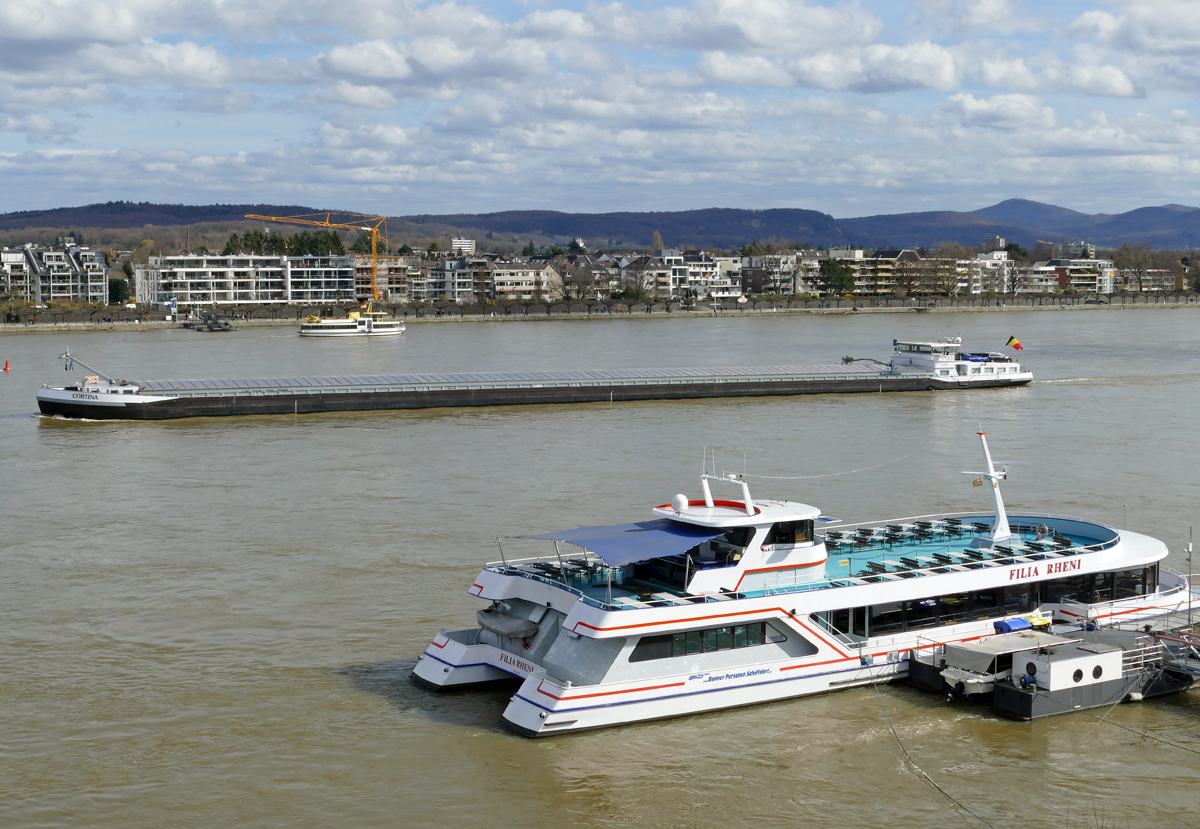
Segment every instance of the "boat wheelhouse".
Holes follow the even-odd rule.
[[[473,628],[439,633],[419,659],[412,676],[417,683],[436,690],[516,677],[522,683],[501,717],[504,725],[525,736],[541,736],[772,701],[904,677],[913,654],[995,635],[994,622],[1015,618],[1042,619],[1070,628],[1172,612],[1187,601],[1186,579],[1160,566],[1168,548],[1157,539],[1076,517],[1006,513],[998,485],[1007,472],[995,468],[981,432],[986,471],[969,473],[992,490],[995,513],[939,514],[847,525],[802,502],[752,499],[744,476],[703,475],[700,500],[681,496],[652,509],[653,520],[529,536],[552,544],[550,555],[488,563],[468,592],[489,602]],[[740,499],[716,500],[710,487],[717,483],[740,487]]]
[[[893,365],[897,368],[902,367],[916,368],[929,372],[944,384],[964,386],[987,385],[1016,385],[1032,381],[1032,372],[1023,368],[1016,358],[999,352],[963,352],[961,338],[953,337],[932,341],[894,341]]]

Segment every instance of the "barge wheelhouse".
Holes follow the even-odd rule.
[[[700,500],[681,496],[652,510],[654,520],[529,536],[553,543],[552,554],[487,564],[468,591],[490,603],[474,628],[438,633],[416,664],[414,682],[436,690],[516,677],[521,684],[501,718],[506,727],[526,736],[541,736],[772,701],[904,677],[914,653],[995,635],[994,622],[1015,617],[1036,618],[1075,625],[1166,613],[1186,602],[1186,579],[1159,566],[1168,548],[1153,538],[1080,518],[1006,513],[998,487],[1005,473],[994,468],[982,433],[986,471],[972,474],[992,488],[996,511],[989,514],[942,514],[847,525],[804,503],[752,499],[744,477],[704,475]],[[719,501],[710,490],[715,482],[740,487],[740,498]]]

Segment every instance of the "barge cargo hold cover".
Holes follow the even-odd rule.
[[[451,373],[398,375],[278,378],[235,380],[166,380],[126,381],[88,376],[83,384],[61,388],[41,387],[37,396],[42,414],[93,419],[130,419],[149,420],[215,416],[285,414],[485,406],[578,403],[842,393],[873,393],[1022,385],[1032,378],[1027,375],[991,378],[966,384],[922,370],[889,370],[855,365]]]

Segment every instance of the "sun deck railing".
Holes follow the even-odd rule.
[[[606,585],[594,582],[596,576],[625,571],[623,567],[614,567],[585,549],[583,555],[565,559],[559,552],[519,558],[506,558],[484,564],[486,569],[530,579],[565,590],[590,605],[607,610],[641,609],[661,605],[626,597],[614,602],[598,598],[571,584],[572,580],[587,580],[589,587],[600,589]],[[796,593],[890,581],[899,578],[925,577],[942,574],[955,567],[968,566],[978,569],[1013,565],[1033,557],[1058,558],[1105,550],[1120,542],[1119,535],[1109,540],[1088,544],[1040,551],[1015,549],[1003,555],[947,564],[938,562],[917,567],[888,569],[881,572],[850,574],[800,583],[766,583],[761,588],[742,591],[738,596],[765,596]],[[851,528],[870,527],[963,517],[988,517],[975,512],[933,514],[906,518],[837,525],[837,533]],[[1032,531],[1038,526],[1020,523],[1019,519],[1067,520],[1112,529],[1107,524],[1069,516],[1052,515],[1036,516],[1009,515],[1015,531]],[[935,547],[928,543],[922,548],[925,553],[938,552],[949,556],[952,546],[939,539],[930,540],[943,542]],[[558,565],[561,575],[556,576],[528,568],[539,564]],[[890,553],[890,543],[878,538],[880,565]],[[865,558],[851,550],[846,553],[865,566],[874,556]],[[563,564],[577,564],[582,573],[570,576]],[[714,594],[697,594],[688,598],[717,598],[728,594],[718,592]],[[977,536],[980,532],[968,527],[963,532]]]

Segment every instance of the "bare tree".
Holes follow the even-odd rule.
[[[596,284],[596,277],[593,267],[577,261],[564,263],[561,272],[564,292],[568,298],[585,299],[593,290]]]
[[[951,296],[958,292],[960,276],[958,270],[958,260],[972,257],[972,252],[958,243],[942,243],[933,250],[927,260],[931,284],[936,292]]]
[[[897,294],[906,296],[919,289],[925,277],[922,261],[918,254],[913,251],[906,250],[901,252],[897,258],[893,270],[893,280]]]
[[[665,245],[662,237],[659,231],[655,229],[652,236],[652,249],[656,251],[664,249]]]
[[[1184,290],[1184,277],[1186,272],[1178,252],[1170,249],[1162,249],[1154,253],[1153,260],[1154,269],[1169,274],[1172,280],[1169,290],[1176,291]]]
[[[1137,290],[1140,294],[1143,289],[1143,284],[1147,271],[1153,267],[1154,259],[1154,252],[1149,244],[1141,242],[1131,244],[1127,243],[1122,245],[1114,257],[1114,263],[1123,273],[1128,278],[1133,278],[1137,284]]]

